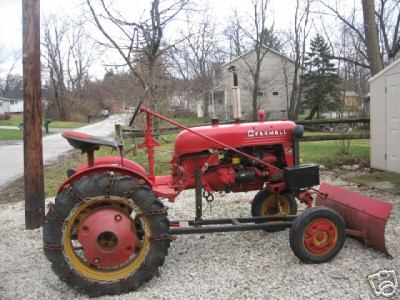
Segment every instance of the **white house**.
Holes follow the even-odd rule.
[[[9,102],[9,112],[12,113],[22,113],[23,111],[23,91],[21,90],[12,90],[14,91],[9,91],[4,94],[4,97],[1,98],[2,101],[6,101]]]
[[[238,86],[240,90],[240,96],[242,116],[245,120],[251,118],[252,110],[252,90],[254,86],[251,71],[255,69],[256,53],[254,49],[239,56],[224,64],[214,72],[213,81],[214,86],[210,92],[209,97],[209,112],[213,117],[217,117],[221,119],[231,119],[233,115],[233,108],[235,96],[235,89],[233,89],[233,75],[229,70],[233,65],[237,71],[238,77]],[[258,109],[264,109],[268,114],[270,119],[282,118],[287,117],[288,104],[294,75],[295,61],[272,49],[268,48],[263,48],[266,52],[265,56],[261,63],[260,82],[260,90],[258,100]]]
[[[8,101],[2,100],[1,96],[0,98],[0,117],[4,116],[4,114],[9,112],[10,108],[10,102]]]
[[[400,58],[370,79],[370,123],[371,133],[371,167],[378,169],[391,171],[400,173]]]

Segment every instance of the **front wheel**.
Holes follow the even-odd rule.
[[[297,204],[295,198],[291,194],[287,193],[273,193],[266,190],[262,190],[257,193],[252,202],[251,208],[251,212],[253,217],[262,216],[279,216],[296,215],[297,211]],[[276,226],[273,228],[265,229],[266,232],[272,232],[284,230],[288,226]],[[273,223],[278,223],[278,221]]]
[[[84,177],[63,190],[57,197],[54,206],[50,207],[43,229],[43,238],[45,255],[52,263],[52,268],[59,278],[78,290],[91,296],[109,295],[118,294],[134,290],[157,275],[159,267],[163,265],[170,244],[169,235],[169,224],[163,204],[156,198],[150,188],[141,181],[127,176],[121,176],[112,172]]]
[[[292,226],[290,232],[290,245],[292,250],[296,256],[306,263],[322,263],[330,260],[336,256],[343,247],[345,240],[345,224],[341,216],[333,210],[327,207],[318,206],[305,210],[302,214],[297,217]]]

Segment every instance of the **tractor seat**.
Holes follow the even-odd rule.
[[[110,138],[98,137],[75,131],[67,130],[62,133],[62,135],[69,143],[73,147],[82,150],[84,153],[85,151],[95,149],[101,146],[106,146],[116,148],[118,145],[114,139]]]

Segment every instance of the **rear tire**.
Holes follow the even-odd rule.
[[[292,226],[290,232],[290,246],[295,255],[305,263],[324,263],[334,258],[343,247],[345,240],[345,223],[340,215],[329,207],[318,206],[305,210],[302,214],[297,217]]]
[[[279,195],[281,203],[281,211],[279,211],[279,207],[275,204],[275,196],[272,192],[265,190],[260,190],[256,195],[253,200],[251,207],[251,212],[253,217],[260,216],[286,215],[296,215],[297,211],[297,204],[295,198],[291,194],[287,193],[282,193]],[[285,230],[288,226],[278,226],[269,229],[265,229],[265,231],[270,232],[275,232]]]
[[[157,275],[159,267],[163,265],[170,245],[169,234],[169,220],[163,212],[164,205],[155,196],[149,187],[136,179],[111,173],[105,173],[84,177],[72,184],[70,191],[66,188],[57,196],[54,206],[47,215],[43,230],[44,251],[47,258],[52,264],[52,268],[58,277],[72,287],[90,296],[113,295],[133,291]],[[132,251],[129,257],[121,263],[115,264],[110,267],[97,265],[88,260],[83,245],[79,245],[78,237],[81,233],[82,223],[100,211],[111,211],[117,211],[130,224],[125,226],[138,241],[134,248],[125,248]],[[133,217],[134,212],[139,217],[142,227],[138,223],[138,219]],[[104,232],[108,232],[108,227],[104,227]],[[102,223],[100,226],[107,226]]]

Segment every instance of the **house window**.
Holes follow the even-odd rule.
[[[272,94],[272,96],[279,96],[279,92],[277,91],[273,91]]]

